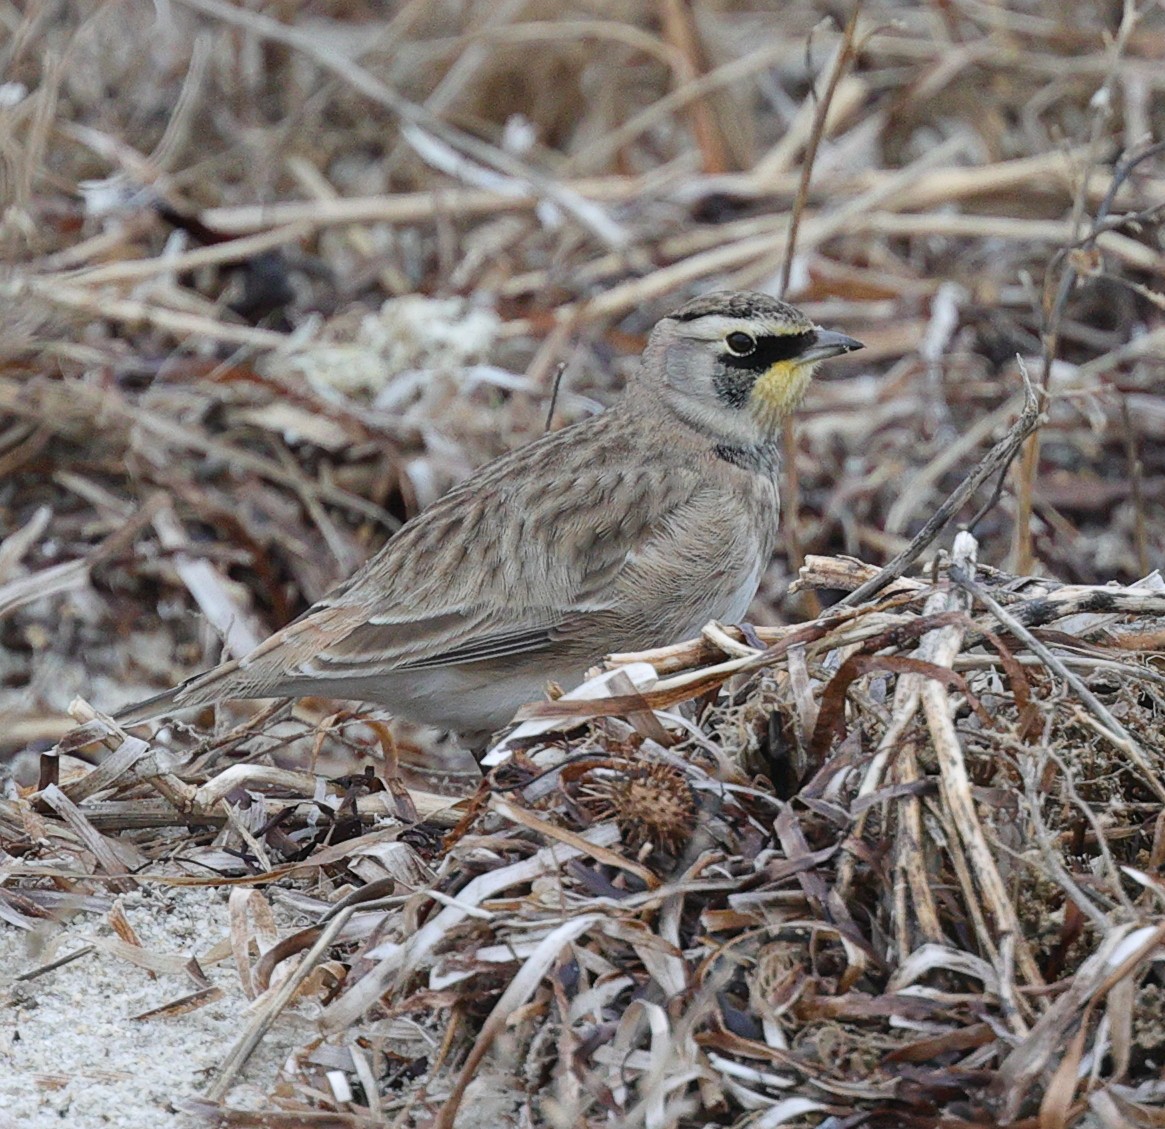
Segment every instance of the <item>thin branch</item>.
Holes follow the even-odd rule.
[[[814,163],[825,128],[833,98],[841,81],[854,58],[853,44],[863,0],[857,0],[852,9],[836,54],[826,89],[818,104],[803,159],[800,179],[790,216],[778,292],[782,298],[787,293],[800,224],[807,202]],[[800,496],[796,459],[795,427],[791,417],[783,422],[782,439],[785,454],[783,480],[784,507],[786,514],[783,539],[791,572],[798,573],[804,562],[804,553],[801,541],[798,520]],[[811,616],[820,614],[820,603],[815,593],[807,592],[803,596]]]
[[[993,474],[1010,464],[1026,439],[1039,427],[1043,419],[1035,390],[1021,364],[1024,381],[1025,402],[1023,410],[1008,432],[984,457],[935,512],[907,547],[872,578],[843,598],[841,604],[854,606],[870,598],[903,574],[937,538],[964,505]]]
[[[833,98],[841,81],[855,58],[854,43],[863,0],[856,0],[847,21],[826,89],[819,102],[803,159],[800,180],[791,212],[778,292],[783,298],[788,289],[792,264],[802,215],[805,209],[816,156],[825,128]]]
[[[1040,410],[1045,409],[1052,366],[1058,351],[1060,326],[1067,303],[1078,277],[1074,259],[1067,248],[1062,248],[1049,265],[1045,280],[1042,310],[1044,325],[1042,334],[1043,356],[1039,387]],[[1073,203],[1072,223],[1078,233],[1089,190],[1089,177],[1099,158],[1099,147],[1105,135],[1103,127],[1111,118],[1113,93],[1118,77],[1118,65],[1137,19],[1134,5],[1126,2],[1122,19],[1111,53],[1105,80],[1093,99],[1094,112],[1088,155]],[[1040,445],[1039,434],[1033,434],[1024,447],[1016,488],[1017,510],[1014,537],[1015,570],[1021,574],[1031,573],[1034,561],[1031,526],[1035,480],[1038,468]],[[1150,147],[1150,151],[1118,161],[1109,189],[1099,207],[1082,246],[1092,250],[1119,190],[1134,168],[1157,147]],[[1056,283],[1054,300],[1048,298],[1061,263],[1065,266]]]

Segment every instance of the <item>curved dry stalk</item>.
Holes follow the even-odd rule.
[[[996,473],[1009,464],[1026,438],[1040,426],[1042,418],[1034,388],[1021,366],[1024,382],[1024,409],[1004,438],[994,446],[935,512],[906,548],[890,562],[873,578],[843,598],[840,604],[854,606],[868,599],[905,572],[934,541],[977,490]]]

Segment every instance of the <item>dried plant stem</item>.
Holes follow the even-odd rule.
[[[1004,608],[976,583],[968,572],[952,564],[949,573],[952,581],[965,589],[1003,625],[1025,644],[1046,666],[1066,682],[1097,719],[1103,736],[1128,756],[1141,772],[1146,783],[1159,798],[1165,801],[1165,786],[1156,774],[1140,746],[1104,704],[1100,702],[1079,676],[1074,673],[1016,617]]]
[[[863,0],[856,0],[851,10],[841,41],[834,58],[826,89],[819,100],[802,163],[800,180],[788,224],[778,294],[783,298],[788,289],[794,254],[802,216],[806,205],[813,166],[829,114],[833,97],[853,58],[853,44]],[[799,525],[800,491],[796,460],[796,432],[793,418],[785,418],[782,427],[782,442],[784,451],[783,478],[784,509],[785,515],[783,541],[791,572],[798,572],[804,562]],[[805,591],[803,598],[810,616],[815,617],[820,614],[821,606],[815,592]]]
[[[898,804],[898,824],[895,836],[895,867],[899,874],[904,875],[910,896],[909,910],[904,905],[897,907],[902,919],[895,921],[895,936],[899,946],[900,959],[904,960],[917,946],[917,938],[912,935],[909,927],[912,921],[917,935],[926,942],[943,943],[944,936],[932,887],[932,878],[927,866],[927,853],[922,801],[915,795],[905,795]],[[909,785],[922,779],[913,743],[906,742],[897,749],[894,768],[894,779],[898,784]]]
[[[994,446],[935,512],[907,547],[883,568],[878,574],[843,598],[841,604],[855,606],[870,598],[891,582],[902,576],[910,566],[929,546],[982,485],[1009,463],[1026,438],[1038,428],[1042,419],[1035,391],[1024,372],[1025,401],[1023,410],[1005,437]]]
[[[1101,150],[1107,136],[1106,126],[1112,116],[1112,101],[1118,77],[1118,67],[1137,19],[1135,5],[1126,0],[1118,32],[1111,45],[1104,83],[1092,100],[1093,112],[1088,151],[1073,202],[1073,246],[1091,246],[1102,229],[1119,185],[1134,167],[1126,159],[1119,163],[1113,177],[1113,182],[1092,223],[1089,237],[1081,243],[1079,236],[1088,197],[1090,178],[1100,159]],[[1045,410],[1052,367],[1058,351],[1060,328],[1067,302],[1079,274],[1066,246],[1053,260],[1046,277],[1042,310],[1044,326],[1042,334],[1043,354],[1038,396],[1040,411]],[[1034,556],[1032,530],[1033,498],[1040,451],[1040,435],[1035,431],[1025,442],[1021,461],[1017,469],[1016,494],[1017,505],[1013,553],[1014,569],[1026,575],[1033,570]]]
[[[286,343],[287,335],[260,328],[224,322],[211,317],[168,308],[158,304],[132,299],[120,299],[107,294],[97,293],[53,279],[23,278],[0,280],[0,299],[18,303],[28,294],[56,306],[80,313],[127,323],[153,325],[178,337],[195,336],[205,340],[262,349],[278,348]]]
[[[685,84],[706,73],[706,68],[698,33],[689,4],[684,0],[661,0],[660,8],[665,39],[671,44],[680,65],[677,77],[681,83]],[[703,171],[710,174],[725,173],[729,168],[728,148],[711,103],[704,95],[691,100],[686,107],[691,129],[701,154]]]
[[[833,100],[839,84],[854,59],[854,45],[858,22],[862,7],[862,0],[856,0],[852,5],[825,89],[819,100],[802,163],[799,185],[792,209],[787,234],[778,292],[783,297],[787,292],[802,217],[808,197],[813,168]]]
[[[288,1005],[300,987],[336,940],[353,912],[353,908],[341,909],[323,929],[308,953],[303,958],[293,972],[280,985],[278,989],[256,1013],[220,1067],[217,1075],[205,1094],[211,1100],[222,1099],[277,1018]]]
[[[179,0],[182,4],[226,23],[242,27],[265,39],[285,44],[337,76],[371,101],[384,107],[415,131],[414,148],[428,134],[450,151],[530,186],[545,200],[553,202],[602,242],[613,248],[625,246],[627,234],[598,207],[583,199],[503,150],[449,125],[424,107],[409,101],[346,55],[333,49],[325,40],[284,24],[268,16],[232,6],[222,0]]]
[[[1019,970],[1030,985],[1043,985],[1043,979],[1027,944],[1021,940],[1024,934],[980,823],[972,796],[971,783],[953,719],[949,692],[943,682],[927,678],[920,689],[922,706],[939,764],[943,800],[966,850],[978,890],[994,921],[996,935],[1011,934],[1016,941]],[[924,638],[919,656],[937,665],[950,667],[960,650],[965,629],[956,623],[942,628]],[[972,573],[977,547],[970,534],[960,533],[956,538],[951,570],[958,569],[966,576]],[[955,595],[937,596],[934,611],[958,609],[962,601]],[[973,900],[974,894],[967,890],[968,897]]]

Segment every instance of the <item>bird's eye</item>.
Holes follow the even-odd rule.
[[[750,334],[740,331],[736,331],[727,335],[725,342],[730,352],[737,356],[747,356],[754,352],[757,346],[756,341]]]

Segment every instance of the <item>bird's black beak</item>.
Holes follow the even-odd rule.
[[[797,357],[800,363],[816,363],[827,359],[858,350],[864,347],[863,343],[842,333],[818,328],[814,330],[814,341]]]

